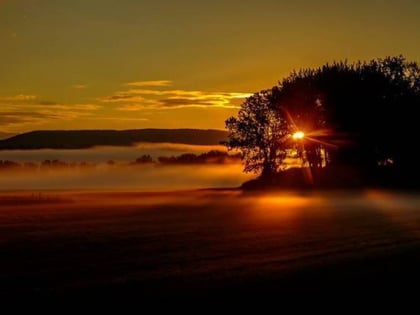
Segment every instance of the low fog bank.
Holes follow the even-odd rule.
[[[102,163],[111,160],[118,162],[134,161],[139,157],[143,155],[149,155],[156,160],[160,156],[167,156],[178,155],[188,153],[192,153],[199,154],[214,150],[222,151],[226,151],[226,147],[219,145],[214,146],[202,145],[190,145],[166,143],[140,143],[135,146],[127,147],[98,147],[90,149],[73,149],[60,150],[54,149],[26,150],[8,150],[0,151],[0,160],[8,160],[20,163],[30,162],[39,163],[45,160],[59,160],[69,162],[73,162]]]
[[[250,179],[252,175],[243,174],[241,164],[206,165],[161,165],[149,164],[136,166],[110,165],[101,164],[91,168],[83,169],[54,169],[42,171],[21,171],[0,173],[0,190],[46,190],[63,189],[67,190],[80,189],[105,189],[122,190],[126,189],[148,191],[228,187],[237,187],[245,181]]]
[[[91,149],[77,150],[28,150],[0,151],[0,190],[48,190],[61,189],[65,190],[82,189],[104,189],[117,190],[132,189],[145,191],[189,189],[223,187],[236,187],[253,176],[243,174],[239,158],[227,154],[225,146],[189,145],[165,143],[152,144],[148,143],[141,143],[132,147],[99,147]]]

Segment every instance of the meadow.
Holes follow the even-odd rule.
[[[420,260],[420,197],[409,193],[373,190],[316,192],[293,192],[249,193],[234,189],[216,190],[207,189],[164,192],[114,191],[45,191],[35,194],[26,191],[2,192],[0,196],[0,228],[2,236],[0,240],[0,298],[98,298],[127,299],[134,298],[138,301],[167,300],[187,301],[191,298],[209,300],[275,299],[280,301],[289,297],[317,296],[322,297],[348,293],[352,296],[371,296],[373,292],[384,296],[405,292],[420,279],[418,264]]]

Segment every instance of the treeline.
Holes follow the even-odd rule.
[[[234,154],[229,154],[226,152],[214,150],[203,154],[197,155],[190,153],[183,154],[179,156],[165,157],[159,157],[158,159],[159,163],[164,164],[202,164],[206,163],[217,164],[223,164],[239,162],[241,159],[240,153]]]
[[[420,177],[420,168],[416,146],[420,133],[417,127],[420,102],[420,65],[415,62],[408,61],[402,56],[389,57],[351,63],[342,60],[316,68],[301,69],[293,72],[273,87],[253,94],[242,103],[237,115],[226,119],[226,126],[229,131],[228,149],[241,150],[244,160],[244,171],[257,173],[268,178],[284,170],[288,149],[297,151],[303,166],[313,169],[335,167],[340,167],[360,172],[364,178],[376,177],[378,170],[393,168],[403,176],[411,176],[414,170]],[[300,139],[294,139],[293,135],[299,131],[304,135]]]
[[[121,164],[130,166],[150,164],[163,165],[169,165],[208,164],[218,164],[239,163],[241,159],[240,154],[230,154],[226,152],[215,150],[213,150],[208,152],[200,154],[187,153],[176,156],[161,156],[155,159],[150,155],[142,155],[134,161],[127,164]],[[0,160],[0,171],[5,170],[47,170],[70,169],[91,169],[97,167],[99,164],[83,162],[75,163],[77,162],[67,162],[55,159],[51,161],[47,159],[40,163],[27,162],[21,163],[8,160]],[[118,165],[114,160],[109,160],[105,163],[109,166]]]
[[[213,150],[208,152],[197,155],[192,153],[186,153],[176,156],[172,156],[168,157],[164,156],[158,157],[156,161],[149,155],[144,155],[138,158],[133,164],[140,164],[155,163],[164,165],[169,164],[222,164],[235,163],[240,161],[241,157],[240,153],[232,154],[223,151]]]
[[[45,160],[41,163],[27,162],[21,163],[13,161],[7,160],[0,160],[0,171],[3,170],[35,170],[58,169],[74,169],[78,168],[83,169],[89,168],[93,168],[97,165],[93,163],[82,162],[78,163],[74,162],[66,162],[59,160]]]

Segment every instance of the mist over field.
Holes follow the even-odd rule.
[[[413,291],[420,278],[418,267],[420,260],[420,200],[418,195],[370,190],[359,192],[288,192],[249,194],[239,191],[202,191],[154,192],[46,192],[34,197],[27,192],[1,192],[0,197],[0,225],[2,232],[0,271],[0,297],[64,297],[72,299],[79,297],[109,299],[127,298],[142,303],[159,298],[187,301],[196,296],[212,302],[225,297],[239,301],[271,298],[278,303],[279,297],[296,296],[304,298],[317,296],[322,300],[337,293],[341,296],[350,296],[352,300],[361,295],[371,296],[372,292],[384,294]]]
[[[174,190],[223,187],[236,187],[252,176],[243,174],[241,164],[232,164],[230,165],[195,165],[175,166],[171,165],[165,166],[154,165],[134,166],[99,166],[92,169],[82,170],[77,169],[63,170],[53,170],[29,172],[7,172],[0,175],[0,190],[23,190],[82,189],[143,190],[147,191],[166,190]]]
[[[111,148],[105,147],[83,150],[0,151],[2,160],[10,159],[20,163],[34,162],[38,165],[47,159],[75,163],[75,167],[45,166],[33,169],[6,169],[0,172],[0,227],[5,234],[1,249],[5,257],[0,263],[0,283],[0,296],[35,296],[39,294],[49,297],[108,296],[114,298],[130,296],[154,299],[190,296],[196,294],[201,298],[230,296],[233,291],[240,300],[257,297],[316,293],[326,297],[332,288],[345,288],[352,292],[379,290],[381,280],[392,284],[382,288],[400,288],[403,282],[418,283],[419,246],[420,198],[414,194],[378,190],[317,192],[301,191],[256,192],[236,190],[196,190],[202,188],[222,188],[237,187],[256,175],[243,173],[243,166],[236,160],[223,164],[201,163],[196,164],[132,163],[141,155],[151,155],[155,160],[160,156],[178,156],[185,153],[201,154],[213,150],[223,150],[223,147],[164,144],[144,144],[136,147]]]
[[[0,151],[0,160],[9,160],[21,163],[33,162],[39,164],[46,160],[58,160],[70,163],[95,163],[95,165],[85,168],[74,168],[31,170],[27,171],[8,171],[0,172],[0,190],[83,189],[108,189],[119,190],[128,189],[145,190],[149,191],[156,190],[172,190],[223,187],[236,187],[253,176],[243,174],[241,163],[229,164],[170,165],[149,164],[139,165],[128,165],[142,155],[149,155],[155,160],[161,156],[176,156],[186,153],[200,154],[212,150],[226,151],[224,146],[205,146],[170,144],[166,143],[158,144],[146,144],[139,144],[135,147],[101,147],[83,150],[40,150],[18,151]],[[115,161],[115,165],[106,164],[110,160]]]
[[[126,162],[133,161],[142,155],[150,155],[155,159],[160,156],[166,156],[179,155],[185,153],[193,153],[197,154],[207,152],[213,150],[226,151],[226,147],[219,145],[192,145],[168,143],[140,143],[135,146],[115,147],[98,147],[90,149],[68,149],[64,150],[56,149],[24,150],[6,150],[0,151],[0,160],[10,160],[18,162],[41,162],[45,160],[59,160],[67,162],[80,162],[103,163],[112,160],[118,162]]]

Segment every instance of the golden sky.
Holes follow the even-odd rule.
[[[235,113],[243,97],[252,92],[271,87],[295,68],[314,66],[340,59],[357,60],[403,54],[410,60],[420,61],[420,0],[335,0],[295,0],[291,1],[275,0],[176,0],[0,0],[0,132],[22,132],[37,129],[123,129],[155,127],[162,128],[224,128],[224,120]]]

